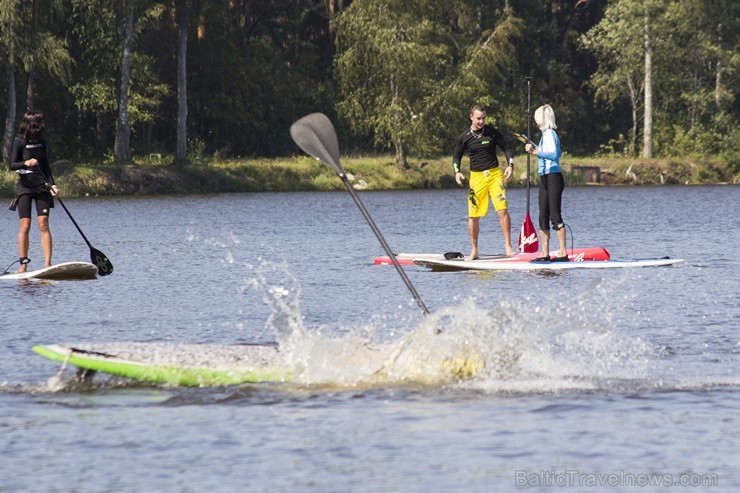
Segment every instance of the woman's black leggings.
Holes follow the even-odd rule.
[[[561,214],[561,209],[562,195],[565,185],[563,176],[561,172],[558,172],[540,176],[539,197],[539,226],[542,231],[549,231],[549,220],[551,220],[554,230],[560,230],[564,225]]]

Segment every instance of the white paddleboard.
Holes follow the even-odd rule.
[[[46,268],[19,273],[12,273],[0,275],[0,279],[5,280],[18,280],[29,279],[52,280],[74,280],[93,279],[97,277],[97,267],[91,263],[85,262],[66,262],[51,266]]]
[[[621,260],[602,260],[559,262],[503,262],[481,259],[470,261],[462,259],[443,260],[415,259],[412,261],[417,265],[437,271],[482,270],[547,270],[594,269],[623,268],[665,266],[683,262],[683,259],[659,258],[653,259]]]

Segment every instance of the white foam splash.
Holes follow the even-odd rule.
[[[323,385],[356,386],[397,384],[462,385],[492,391],[558,391],[564,389],[594,389],[609,386],[611,382],[645,378],[655,350],[643,340],[623,336],[612,326],[609,305],[604,304],[615,287],[603,283],[592,287],[585,293],[567,301],[543,300],[535,303],[531,300],[501,302],[491,308],[484,308],[472,298],[434,312],[415,327],[391,331],[400,334],[394,341],[382,343],[373,340],[376,333],[388,329],[380,326],[343,327],[343,335],[332,337],[305,328],[300,310],[300,285],[284,265],[261,261],[250,284],[260,290],[272,311],[267,324],[274,331],[287,363],[294,369],[298,383]],[[280,281],[269,281],[277,275]]]

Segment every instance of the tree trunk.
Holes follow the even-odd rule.
[[[175,5],[176,11],[176,20],[178,27],[177,68],[177,129],[175,161],[175,165],[181,166],[187,164],[187,117],[188,113],[187,96],[187,65],[186,61],[188,40],[187,25],[188,14],[187,7],[187,0],[177,0]]]
[[[636,152],[637,146],[638,117],[637,100],[637,91],[631,77],[629,75],[626,77],[629,93],[632,115],[632,125],[629,148],[629,156],[634,157]]]
[[[15,73],[13,67],[8,63],[7,76],[8,87],[7,96],[8,107],[6,113],[2,155],[5,163],[9,162],[10,154],[15,132],[14,132],[16,113],[16,90]]]
[[[652,158],[653,154],[652,123],[652,49],[650,27],[650,22],[647,4],[644,8],[644,67],[645,71],[644,78],[644,93],[645,95],[644,118],[643,150],[642,157],[647,159]]]
[[[123,46],[123,51],[121,65],[121,76],[119,100],[119,111],[114,148],[114,159],[117,164],[127,164],[131,162],[130,139],[131,130],[128,115],[128,97],[130,74],[130,63],[133,34],[134,0],[127,0],[126,4]]]
[[[396,162],[397,167],[401,169],[407,169],[407,160],[406,151],[400,136],[396,136],[394,139]]]

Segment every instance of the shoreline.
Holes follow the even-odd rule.
[[[259,192],[329,191],[345,189],[334,171],[310,157],[295,156],[290,158],[232,160],[219,162],[198,162],[182,167],[142,159],[139,164],[121,166],[107,163],[75,164],[69,161],[59,161],[52,164],[56,181],[65,197],[108,196]],[[740,183],[740,172],[735,173],[718,160],[706,158],[671,158],[647,160],[616,158],[576,158],[565,156],[562,165],[568,186],[736,185]],[[391,156],[345,158],[342,164],[354,189],[372,191],[458,188],[451,173],[448,157],[426,160],[410,160],[407,169],[397,168]],[[6,169],[0,176],[0,197],[13,198],[15,191],[15,174]],[[517,156],[514,177],[508,184],[509,188],[526,187],[526,167],[523,156]],[[531,185],[537,186],[536,163],[531,163]]]

